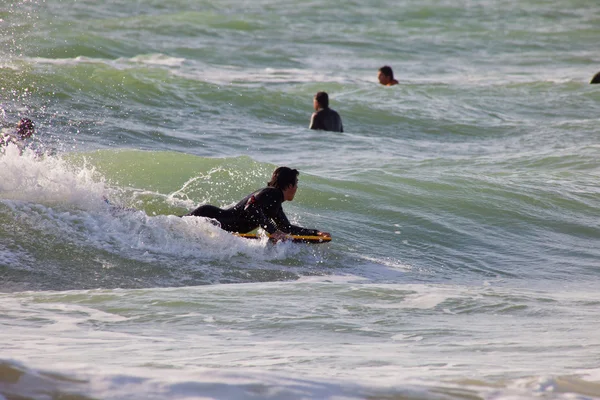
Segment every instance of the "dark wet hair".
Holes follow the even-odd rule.
[[[18,122],[17,127],[17,133],[20,137],[24,139],[29,137],[35,133],[35,126],[32,120],[31,120],[27,118],[23,118]]]
[[[319,105],[323,108],[328,108],[329,106],[329,98],[327,93],[325,92],[318,92],[315,96],[315,98]]]
[[[600,83],[600,71],[593,76],[593,77],[590,83],[591,84],[596,84]]]
[[[270,180],[267,185],[270,187],[280,188],[278,189],[284,190],[290,186],[294,186],[297,182],[297,178],[299,174],[298,170],[283,166],[284,167],[279,167],[274,171]]]
[[[386,66],[381,67],[378,71],[382,73],[386,76],[393,80],[394,78],[393,72],[391,67],[386,65]]]

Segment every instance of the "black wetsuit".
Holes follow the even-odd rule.
[[[330,131],[339,132],[343,132],[343,127],[342,123],[341,118],[337,112],[329,108],[323,108],[325,109],[320,109],[316,112],[312,114],[310,126],[310,129]]]
[[[271,234],[278,230],[289,234],[302,235],[317,235],[319,231],[312,229],[308,229],[297,226],[291,224],[283,211],[282,206],[284,199],[283,193],[280,189],[272,187],[266,187],[248,195],[233,207],[227,209],[223,209],[210,205],[203,205],[186,215],[210,218],[218,221],[222,229],[232,232],[245,233],[249,232],[259,227],[261,227]]]

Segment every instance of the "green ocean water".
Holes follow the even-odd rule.
[[[4,344],[0,366],[0,398],[234,398],[587,399],[599,397],[597,287],[600,267],[600,146],[597,114],[600,88],[588,83],[600,67],[596,41],[600,32],[600,5],[587,1],[488,0],[434,1],[274,1],[20,0],[0,3],[0,119],[5,133],[24,115],[36,121],[37,135],[25,153],[7,147],[0,156],[0,332]],[[283,207],[293,223],[332,232],[333,242],[321,246],[272,244],[233,237],[204,220],[179,217],[203,203],[226,207],[266,184],[273,169],[282,164],[301,170],[298,195]],[[344,133],[308,130],[314,93],[325,90],[344,123]],[[377,69],[390,64],[400,84],[389,88],[377,84]]]

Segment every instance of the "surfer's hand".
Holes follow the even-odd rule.
[[[285,241],[289,239],[290,237],[290,235],[284,232],[277,230],[279,231],[277,231],[270,235],[270,238],[276,241]]]
[[[328,232],[322,232],[320,231],[316,234],[319,236],[327,237],[330,238],[331,236],[332,235]]]

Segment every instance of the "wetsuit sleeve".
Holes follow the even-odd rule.
[[[261,227],[266,230],[270,234],[271,234],[278,230],[277,226],[273,222],[264,212],[262,208],[257,206],[252,206],[250,210],[247,210],[251,213],[253,222],[257,223]]]
[[[278,229],[284,232],[295,235],[302,235],[313,236],[317,235],[319,231],[314,229],[308,229],[293,225],[290,223],[281,206],[274,219],[274,221]]]

